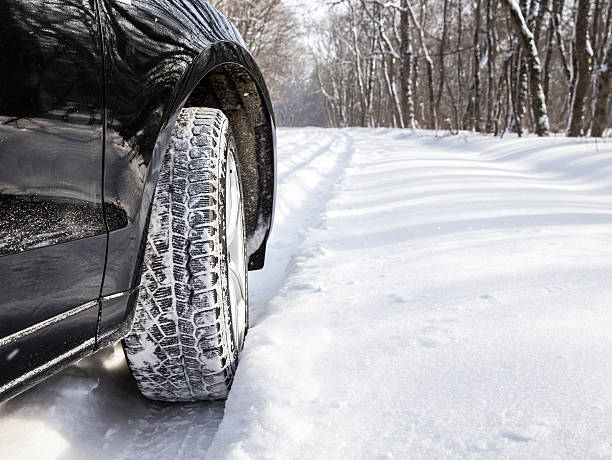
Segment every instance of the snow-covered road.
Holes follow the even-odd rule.
[[[432,133],[373,130],[282,129],[279,133],[279,170],[276,221],[265,270],[250,275],[251,327],[232,392],[226,403],[169,405],[147,402],[138,396],[119,349],[102,351],[0,407],[0,458],[161,458],[560,458],[612,458],[612,181],[612,142],[558,138],[498,139],[472,135],[437,137]]]

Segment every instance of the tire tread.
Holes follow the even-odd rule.
[[[130,334],[123,342],[130,369],[142,393],[150,399],[170,401],[215,400],[226,398],[236,369],[238,352],[232,332],[227,277],[225,230],[225,183],[226,149],[235,149],[226,117],[218,109],[189,108],[182,111],[162,163],[154,199],[144,256],[141,284],[134,326]]]

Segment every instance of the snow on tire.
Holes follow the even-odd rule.
[[[150,399],[169,401],[215,400],[226,398],[234,376],[247,325],[247,282],[243,207],[238,167],[235,161],[235,144],[226,118],[220,110],[200,108],[187,108],[182,111],[163,160],[153,202],[144,256],[141,283],[134,327],[124,343],[128,364],[141,392]],[[232,242],[226,239],[231,234]]]

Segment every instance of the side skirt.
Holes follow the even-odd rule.
[[[0,402],[10,399],[75,362],[92,354],[99,349],[113,344],[124,338],[129,332],[133,324],[138,288],[126,292],[107,296],[99,300],[88,302],[61,314],[0,339]],[[54,355],[54,344],[60,340],[68,343],[69,349],[60,355]],[[100,323],[99,334],[96,338],[96,326],[100,313]]]
[[[0,387],[0,402],[3,402],[15,396],[40,382],[66,367],[72,363],[92,353],[95,343],[95,339],[91,338],[69,351],[17,378]]]

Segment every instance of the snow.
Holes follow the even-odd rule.
[[[482,57],[479,63],[479,69],[482,70],[484,69],[488,62],[489,56],[488,52],[482,56]]]
[[[594,56],[594,53],[591,44],[590,40],[587,37],[586,44],[586,51],[589,56],[592,57]]]
[[[612,403],[612,311],[610,305],[612,262],[612,143],[593,139],[488,137],[472,134],[446,136],[424,131],[280,129],[277,207],[265,270],[250,274],[251,327],[230,397],[226,403],[174,405],[147,402],[138,396],[119,349],[108,349],[68,369],[0,407],[0,458],[241,458],[612,458]]]

